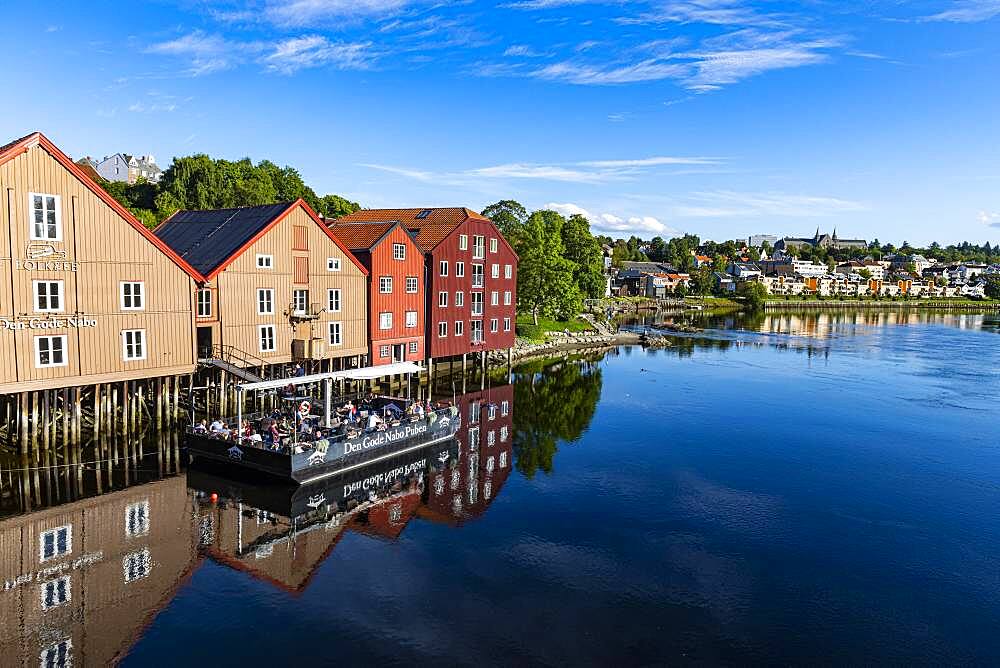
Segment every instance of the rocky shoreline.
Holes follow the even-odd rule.
[[[516,363],[527,359],[560,353],[611,348],[621,345],[642,345],[650,348],[667,347],[672,345],[667,337],[652,335],[643,335],[632,332],[621,331],[608,333],[595,332],[565,333],[549,333],[549,338],[544,342],[532,341],[517,337],[511,359]],[[507,363],[506,351],[498,351],[488,357],[488,365],[493,366],[501,366]]]

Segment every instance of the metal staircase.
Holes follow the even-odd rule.
[[[220,369],[246,382],[259,382],[264,380],[263,376],[253,372],[251,368],[258,368],[261,375],[268,363],[262,359],[240,350],[231,346],[213,345],[214,346],[199,351],[199,364],[210,366]]]

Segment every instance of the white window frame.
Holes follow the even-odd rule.
[[[334,257],[327,257],[327,272],[337,272],[341,271],[341,259]]]
[[[42,193],[28,192],[28,209],[29,239],[33,241],[54,241],[59,242],[63,240],[63,232],[61,216],[61,195]],[[56,236],[52,237],[48,236],[37,236],[35,233],[35,227],[34,212],[35,214],[34,201],[35,196],[43,198],[43,225],[47,228],[48,224],[46,218],[45,198],[53,198],[53,202],[55,217],[55,232]]]
[[[500,265],[497,263],[491,263],[491,279],[498,279],[500,274]]]
[[[490,333],[498,333],[499,323],[497,318],[492,318],[490,321]]]
[[[307,289],[294,289],[292,299],[292,309],[295,314],[305,314],[309,308],[309,290]],[[299,301],[301,296],[305,296],[303,302],[300,309]]]
[[[464,291],[456,291],[455,295],[454,304],[456,308],[460,307],[464,307]]]
[[[499,292],[495,290],[491,291],[490,298],[490,306],[499,306]]]
[[[405,328],[416,328],[417,326],[418,316],[417,311],[405,311]]]
[[[129,583],[143,579],[149,576],[153,565],[150,552],[148,548],[143,549],[127,554],[122,559],[122,563],[124,582]],[[136,562],[143,565],[143,572],[139,575],[130,577],[130,570],[129,565]]]
[[[199,288],[196,293],[196,318],[212,318],[213,306],[212,290],[209,288]],[[208,308],[207,313],[202,313],[202,295],[207,295],[207,300],[206,300]]]
[[[148,498],[143,500],[126,506],[124,515],[125,519],[125,536],[131,538],[148,535],[150,531],[150,507]],[[140,511],[144,511],[144,518],[141,524],[136,520],[137,527],[132,530],[132,517],[133,511]]]
[[[406,245],[401,243],[393,243],[392,248],[393,258],[394,260],[403,261],[406,259]]]
[[[63,280],[32,280],[33,307],[33,311],[39,313],[61,313],[65,311],[65,286]],[[39,308],[39,287],[43,285],[46,286],[46,303],[49,305],[45,308]],[[53,285],[57,285],[57,292],[58,308],[51,308],[52,294],[48,289]]]
[[[489,252],[493,254],[498,253],[498,238],[491,237],[489,241]]]
[[[68,365],[68,335],[43,335],[34,337],[35,369],[63,367]],[[54,363],[42,364],[40,360],[40,343],[42,339],[62,339],[61,349],[62,355],[62,361],[58,363]],[[52,348],[50,344],[49,352],[51,357]]]
[[[455,276],[460,278],[465,276],[465,261],[459,261],[455,263]]]
[[[505,264],[504,267],[504,278],[509,280],[512,276],[512,265],[510,264]]]
[[[389,358],[391,355],[391,345],[381,345],[379,348],[379,355],[380,359]]]
[[[510,332],[511,328],[511,318],[507,317],[506,316],[503,320],[503,327],[504,327],[503,331],[506,332]]]
[[[439,277],[448,277],[449,273],[448,260],[439,260]]]
[[[129,329],[127,330],[122,330],[120,335],[122,347],[122,359],[127,362],[147,360],[147,338],[145,329]],[[138,347],[140,354],[130,356],[129,353],[130,344],[132,348]],[[132,335],[132,341],[129,343],[129,335]]]
[[[258,352],[268,353],[276,351],[276,330],[275,326],[271,324],[258,326]],[[265,348],[263,335],[265,331],[269,331],[271,347],[269,348]]]
[[[121,281],[119,284],[120,308],[124,311],[144,311],[146,302],[145,297],[144,281]],[[134,304],[130,306],[126,304],[126,286],[131,286],[131,295],[128,296]],[[139,306],[134,305],[137,293],[138,295]],[[138,286],[138,293],[135,291]]]
[[[328,289],[328,311],[334,313],[342,312],[342,289],[338,288]]]
[[[274,288],[257,288],[257,315],[274,315]],[[262,308],[263,297],[266,297],[266,301],[269,308],[266,311]]]
[[[485,304],[484,292],[473,292],[471,302],[471,315],[476,316],[481,316],[484,314]],[[477,309],[477,301],[479,307]]]
[[[448,307],[448,296],[450,294],[446,291],[439,291],[439,297],[438,304],[439,308],[444,308]]]
[[[330,346],[341,346],[343,343],[343,338],[342,323],[339,321],[332,321],[328,323],[328,341]]]
[[[392,329],[393,325],[393,312],[379,312],[379,330],[388,330]]]
[[[257,269],[273,270],[274,266],[274,257],[270,254],[256,254],[255,264]]]
[[[504,299],[503,303],[506,307],[507,306],[511,305],[512,299],[512,292],[509,290],[506,291],[504,291]]]
[[[485,285],[485,270],[483,264],[472,264],[472,287],[477,288],[483,288]],[[477,282],[477,268],[479,279]]]
[[[454,326],[454,336],[464,336],[464,321],[455,321]]]
[[[68,667],[72,667],[72,649],[73,647],[71,638],[65,638],[46,647],[42,650],[39,656],[40,664],[41,668],[47,668],[50,664],[55,666],[62,665]],[[63,661],[61,665],[59,661],[59,656],[60,648],[64,648]]]
[[[72,553],[73,526],[72,523],[45,530],[39,534],[39,563],[53,560]],[[45,538],[49,533],[54,535],[53,541],[54,551],[51,556],[46,557],[44,552],[45,544]],[[60,553],[58,547],[58,532],[62,530],[66,530],[66,549]]]
[[[473,259],[485,259],[485,236],[481,235],[473,235]]]
[[[448,325],[447,321],[438,321],[438,337],[443,338],[447,337],[447,325]]]
[[[466,251],[468,250],[468,235],[462,233],[459,237],[459,250]]]
[[[408,347],[410,355],[411,354],[416,354],[418,351],[418,342],[416,341],[410,341]]]
[[[67,574],[62,576],[45,581],[40,584],[40,603],[42,611],[47,611],[65,604],[72,601],[72,581],[71,574]],[[49,585],[53,585],[54,591],[58,591],[57,583],[65,581],[65,599],[55,602],[50,605],[46,604],[46,595]]]
[[[415,276],[407,276],[405,280],[405,289],[406,293],[411,294],[416,294],[419,290],[419,278]]]
[[[501,416],[507,416],[509,413],[509,401],[505,400],[501,401],[500,412]]]
[[[393,276],[379,276],[379,294],[392,294],[393,288]]]

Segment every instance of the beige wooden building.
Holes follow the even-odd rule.
[[[43,135],[36,132],[0,148],[0,347],[0,394],[191,373],[195,366],[195,339],[191,316],[197,272],[142,225]]]
[[[240,367],[252,367],[296,361],[317,362],[323,370],[353,368],[367,363],[366,270],[320,220],[302,199],[290,203],[201,211],[179,211],[156,228],[155,234],[200,273],[204,280],[196,295],[194,308],[198,352],[200,358],[221,358]]]

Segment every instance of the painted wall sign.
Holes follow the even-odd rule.
[[[94,318],[72,316],[64,318],[32,318],[25,320],[17,320],[4,318],[0,318],[0,330],[40,330],[70,328],[89,328],[97,326],[97,320]]]
[[[22,259],[14,259],[14,268],[18,270],[31,271],[64,271],[77,272],[80,264],[76,262],[48,260],[47,261]]]
[[[35,572],[31,572],[20,575],[11,580],[5,580],[3,590],[8,591],[35,581],[41,581],[55,575],[80,569],[103,560],[103,551],[88,553],[72,561],[67,561]]]

